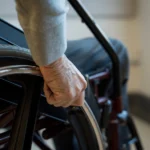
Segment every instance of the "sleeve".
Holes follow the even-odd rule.
[[[18,14],[18,18],[21,25],[24,31],[28,45],[30,49],[33,59],[36,63],[37,65],[41,66],[50,64],[62,56],[65,52],[67,47],[66,28],[66,15],[68,11],[68,8],[65,0],[16,0],[16,9]]]

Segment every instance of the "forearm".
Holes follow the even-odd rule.
[[[66,7],[65,0],[24,0],[16,0],[16,6],[20,23],[25,33],[26,38],[34,60],[38,65],[46,65],[50,64],[59,58],[63,55],[65,51],[67,46],[66,37],[66,15],[68,8]]]

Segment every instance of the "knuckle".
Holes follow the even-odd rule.
[[[65,108],[69,107],[70,106],[66,105],[64,106],[62,107]]]
[[[61,107],[61,105],[53,105],[56,107]]]
[[[47,100],[47,103],[50,105],[54,105],[55,101],[54,100],[51,96],[51,99],[50,96]]]
[[[72,103],[67,102],[69,103],[66,104],[62,106],[65,108],[66,108],[70,106],[71,106]]]
[[[76,106],[83,106],[84,102],[83,100],[78,100],[74,102],[73,105]]]
[[[79,107],[80,106],[83,106],[84,102],[84,99],[80,99],[78,102]]]
[[[84,89],[88,88],[87,87],[87,83],[85,79],[84,85]]]
[[[81,93],[82,89],[81,87],[77,86],[76,89],[76,96],[80,94],[78,93]]]
[[[68,91],[67,97],[72,100],[74,97],[74,95],[72,91],[70,91],[72,90]]]
[[[49,99],[47,99],[47,103],[50,105],[52,105],[52,101]]]

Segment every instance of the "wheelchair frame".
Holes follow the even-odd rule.
[[[118,130],[119,124],[126,124],[128,127],[132,138],[127,141],[128,144],[135,143],[137,150],[143,150],[143,148],[138,134],[135,127],[133,120],[125,110],[123,110],[122,103],[121,91],[120,74],[120,64],[119,59],[113,47],[104,33],[96,23],[82,4],[79,0],[68,0],[73,7],[81,18],[83,23],[85,23],[92,33],[93,33],[95,37],[104,48],[110,58],[112,62],[112,71],[113,85],[114,91],[109,108],[112,107],[112,110],[110,115],[110,119],[109,123],[107,118],[105,121],[107,121],[101,124],[105,124],[104,128],[108,128],[109,132],[108,139],[109,150],[118,150],[119,142],[119,135]],[[99,97],[99,92],[97,82],[97,80],[107,79],[110,75],[110,73],[106,71],[106,72],[101,73],[90,77],[89,80],[95,83],[94,86],[96,93],[97,100],[100,106],[106,106],[109,104],[109,100],[106,98],[104,99]],[[107,109],[103,115],[104,116],[108,116],[110,109],[102,107],[105,109]]]
[[[81,18],[83,23],[85,23],[94,35],[99,42],[104,48],[108,54],[112,62],[112,71],[113,85],[114,91],[113,96],[111,101],[107,98],[103,99],[99,97],[99,91],[98,86],[96,83],[97,80],[109,79],[111,75],[108,71],[98,74],[91,76],[87,76],[87,79],[90,81],[94,88],[96,92],[95,97],[96,95],[97,102],[101,108],[102,107],[105,110],[103,116],[106,117],[107,115],[107,118],[103,118],[100,120],[104,122],[101,122],[101,128],[108,128],[109,130],[108,141],[108,145],[112,146],[107,148],[110,150],[118,150],[119,140],[118,128],[120,124],[126,124],[128,127],[130,131],[131,135],[132,138],[127,141],[126,143],[130,144],[131,143],[135,143],[137,150],[143,150],[139,137],[134,124],[131,118],[128,114],[127,112],[122,109],[121,89],[120,76],[120,63],[118,57],[115,52],[112,46],[104,33],[97,25],[88,13],[82,4],[82,3],[77,0],[68,0],[73,7]],[[30,126],[29,132],[31,133],[33,132],[34,124],[37,113],[38,107],[38,102],[35,108],[31,107],[28,111],[34,110],[34,114],[27,119],[32,120],[33,117],[33,126]],[[16,136],[20,136],[14,133],[18,131],[18,128],[16,124],[13,130],[15,137],[12,137],[12,139],[17,138]],[[2,39],[9,44],[13,45],[15,44],[11,42],[1,37],[0,38]],[[33,91],[35,93],[39,93],[38,89],[34,88],[37,90]],[[26,45],[27,47],[26,43],[22,43],[21,46]],[[28,104],[28,106],[35,102],[30,101],[32,102]],[[20,109],[20,113],[23,113],[21,107]],[[26,135],[31,138],[30,139],[31,140],[32,135]],[[29,139],[28,138],[27,143],[30,145]],[[14,143],[10,142],[13,148]],[[38,95],[34,94],[32,96],[36,95],[38,100]],[[110,110],[112,107],[111,113],[110,115]],[[35,85],[38,87],[41,85]],[[21,34],[23,33],[20,30]],[[16,118],[19,119],[19,116]],[[17,28],[15,29],[19,31]],[[35,83],[37,82],[35,79]],[[22,40],[21,38],[20,41]],[[32,112],[27,112],[30,113]]]

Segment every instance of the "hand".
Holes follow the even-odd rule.
[[[59,107],[78,106],[82,106],[84,102],[85,96],[85,90],[87,86],[86,80],[85,80],[83,76],[70,60],[64,55],[56,61],[51,64],[47,66],[40,66],[40,69],[44,79],[44,92],[48,103],[55,106],[55,107]]]

